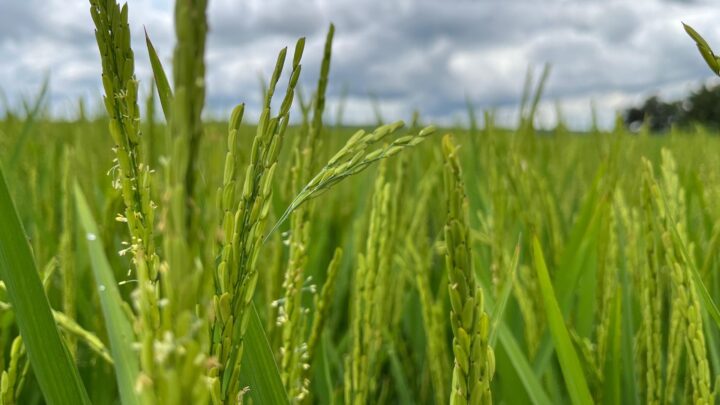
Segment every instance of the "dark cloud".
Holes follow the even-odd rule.
[[[307,36],[301,84],[308,96],[315,87],[325,34],[330,21],[337,25],[329,90],[329,110],[334,111],[343,92],[347,92],[346,120],[357,122],[374,120],[370,100],[378,98],[386,117],[408,118],[416,107],[430,120],[449,123],[465,115],[465,101],[468,96],[479,109],[496,107],[509,123],[514,121],[527,66],[538,68],[547,62],[553,66],[541,112],[542,122],[552,122],[555,101],[559,99],[566,116],[578,126],[588,122],[590,100],[594,100],[601,117],[610,123],[615,110],[653,93],[678,95],[711,75],[682,29],[680,20],[693,24],[712,43],[720,43],[720,30],[716,26],[720,11],[711,1],[610,1],[600,0],[492,1],[376,0],[252,1],[210,0],[210,31],[207,48],[208,84],[208,113],[224,116],[235,103],[246,102],[250,113],[256,112],[260,103],[259,76],[269,77],[278,51],[287,45],[291,48],[298,37]],[[26,93],[39,87],[46,72],[52,72],[53,100],[67,100],[66,105],[74,103],[77,97],[100,98],[99,65],[87,3],[56,0],[4,0],[0,8],[0,86],[10,95]],[[173,43],[172,8],[162,0],[129,0],[130,14],[137,61],[137,74],[141,82],[151,76],[141,31],[145,25],[164,62],[169,66]]]
[[[246,44],[272,37],[281,38],[293,38],[318,34],[323,27],[323,20],[320,15],[321,9],[314,2],[305,2],[301,4],[273,0],[261,3],[251,3],[219,0],[215,3],[212,3],[209,15],[211,28],[210,39],[211,43],[220,46],[242,47]]]
[[[36,32],[34,29],[41,25],[37,15],[29,8],[21,2],[8,2],[2,5],[2,13],[0,13],[0,43],[16,40],[29,36],[33,36]]]

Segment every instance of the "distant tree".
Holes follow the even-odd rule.
[[[627,126],[632,130],[639,130],[643,123],[647,123],[647,128],[654,132],[665,131],[674,126],[685,127],[698,125],[715,128],[720,127],[720,86],[711,86],[703,85],[683,100],[674,102],[665,102],[654,96],[646,99],[642,106],[628,109],[623,114]],[[695,43],[700,53],[708,66],[716,75],[720,76],[720,57],[714,53],[707,42],[690,26],[683,24],[685,30]]]
[[[697,123],[712,127],[716,127],[720,126],[720,86],[702,86],[700,89],[692,93],[682,104],[683,114],[681,124],[686,125]]]
[[[684,114],[681,102],[665,102],[661,100],[656,96],[652,96],[644,101],[642,107],[634,107],[625,111],[624,116],[626,125],[633,131],[637,131],[644,122],[648,125],[648,129],[654,132],[660,132],[668,130],[674,124],[682,122]]]
[[[681,101],[665,102],[655,95],[646,99],[640,107],[633,107],[624,111],[623,116],[627,127],[633,131],[637,131],[643,123],[647,124],[649,130],[653,132],[663,132],[668,130],[674,125],[681,127],[689,127],[700,124],[707,127],[720,128],[720,85],[710,86],[704,85]]]
[[[720,86],[710,86],[704,85],[683,100],[674,102],[665,102],[654,96],[647,98],[641,107],[635,107],[625,110],[623,114],[626,125],[633,131],[639,130],[643,123],[647,124],[647,128],[654,132],[665,131],[674,126],[687,127],[699,124],[703,126],[716,128],[720,126]],[[720,76],[720,59],[712,50],[702,36],[691,27],[683,23],[683,27],[687,33],[694,41],[700,53],[708,66],[716,75]]]

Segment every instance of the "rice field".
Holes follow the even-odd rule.
[[[466,128],[437,128],[416,115],[410,122],[393,121],[370,128],[354,128],[326,120],[325,96],[332,65],[333,26],[329,27],[320,72],[302,70],[304,39],[281,51],[265,88],[262,115],[248,118],[241,103],[224,122],[204,120],[206,1],[176,1],[176,41],[172,66],[162,66],[149,37],[130,41],[126,7],[107,0],[91,0],[104,92],[105,115],[58,122],[29,104],[25,112],[7,110],[0,128],[0,404],[536,404],[715,404],[720,380],[720,197],[719,136],[701,127],[661,135],[628,132],[619,118],[614,130],[573,134],[561,124],[553,131],[536,131],[533,122],[544,79],[524,97],[517,129],[498,128],[490,111],[480,120],[470,105]],[[154,92],[140,93],[133,62],[141,54],[152,61]],[[706,60],[717,73],[717,58],[698,34],[689,30]],[[297,96],[299,75],[318,81],[309,98]]]

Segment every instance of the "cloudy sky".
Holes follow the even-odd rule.
[[[609,125],[616,110],[639,102],[654,93],[669,99],[678,98],[712,77],[689,38],[683,32],[680,21],[688,22],[720,49],[720,5],[713,1],[505,0],[302,0],[209,0],[209,33],[207,49],[208,83],[207,114],[223,117],[235,103],[244,102],[256,113],[259,102],[259,77],[269,77],[278,49],[293,45],[297,37],[307,36],[301,83],[309,91],[315,87],[327,24],[334,21],[336,30],[329,91],[328,120],[334,120],[341,95],[346,94],[345,122],[359,123],[374,122],[371,99],[378,99],[385,119],[406,119],[418,108],[425,120],[443,123],[466,122],[465,97],[471,99],[478,109],[495,108],[502,122],[514,122],[527,66],[535,67],[537,78],[544,62],[553,65],[539,119],[545,126],[555,122],[555,103],[559,103],[568,122],[579,129],[589,123],[591,101],[595,103],[601,122]],[[50,73],[52,110],[57,115],[73,116],[79,96],[97,106],[101,92],[99,62],[87,0],[0,0],[0,87],[13,104],[37,91],[46,73]],[[169,65],[173,44],[172,1],[159,0],[129,0],[130,18],[141,86],[147,91],[150,71],[141,31],[145,26],[165,63]]]

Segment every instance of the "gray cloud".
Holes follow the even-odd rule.
[[[540,114],[542,123],[552,123],[555,100],[559,100],[568,119],[579,127],[588,123],[590,101],[594,99],[602,120],[610,124],[614,111],[653,93],[675,97],[711,76],[680,24],[681,19],[694,25],[711,43],[720,44],[720,30],[715,26],[720,10],[709,1],[564,1],[560,0],[530,1],[409,0],[401,1],[367,0],[360,3],[347,0],[320,0],[300,2],[285,0],[250,1],[210,0],[210,31],[207,49],[208,83],[208,113],[221,117],[237,102],[247,102],[251,113],[256,112],[260,101],[258,76],[268,77],[278,51],[286,45],[291,48],[298,36],[307,36],[301,83],[307,94],[314,88],[327,26],[332,20],[336,29],[329,95],[330,111],[336,108],[343,89],[347,89],[346,119],[352,122],[373,121],[370,94],[377,96],[386,118],[408,118],[415,107],[429,120],[450,123],[465,115],[466,95],[480,108],[496,108],[507,122],[513,122],[527,67],[551,63],[553,68]],[[53,101],[57,101],[56,114],[66,114],[79,96],[97,101],[101,92],[99,65],[87,3],[56,0],[4,0],[0,9],[0,86],[13,100],[38,88],[45,73],[51,72]],[[160,0],[130,0],[130,15],[136,53],[138,78],[147,83],[150,73],[141,30],[145,26],[165,63],[169,66],[173,43],[172,7]]]

